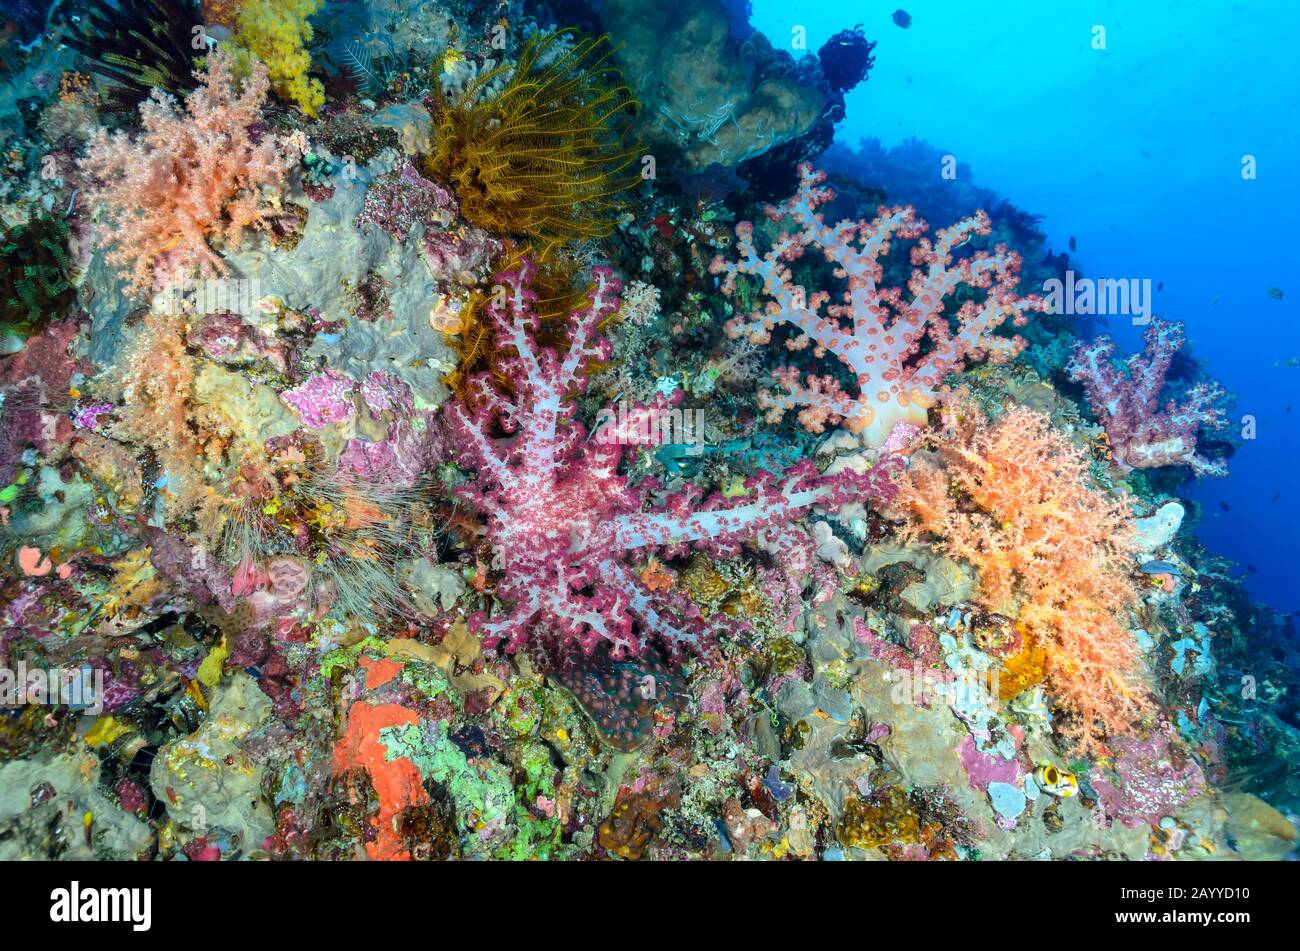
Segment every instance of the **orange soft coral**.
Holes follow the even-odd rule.
[[[210,478],[204,468],[211,465],[220,469],[234,433],[230,423],[219,410],[199,404],[194,396],[195,367],[182,336],[183,318],[152,311],[145,315],[143,329],[125,355],[121,367],[106,372],[101,392],[121,402],[109,435],[151,452],[165,476],[161,495],[169,518],[196,517],[200,532],[212,537],[221,519],[223,500],[211,485],[224,482],[225,478]]]
[[[1067,438],[1051,427],[1047,416],[1017,405],[991,424],[974,404],[956,401],[947,414],[945,429],[933,438],[934,452],[917,454],[896,503],[910,517],[909,536],[934,535],[945,554],[967,561],[980,572],[979,599],[986,608],[1015,618],[1046,652],[1048,681],[1066,721],[1061,730],[1082,754],[1097,751],[1103,736],[1130,732],[1136,719],[1148,710],[1151,702],[1138,682],[1136,644],[1125,623],[1126,612],[1137,604],[1137,593],[1130,576],[1133,527],[1127,508],[1111,495],[1090,488],[1086,458]]]
[[[96,239],[110,248],[108,262],[130,266],[130,290],[137,296],[197,273],[205,277],[224,275],[227,269],[209,243],[216,240],[235,248],[246,230],[267,224],[267,196],[279,198],[289,164],[302,147],[300,142],[267,134],[254,143],[248,129],[260,121],[269,83],[265,68],[255,62],[241,90],[237,90],[229,57],[217,50],[208,55],[208,73],[195,73],[202,85],[187,97],[183,113],[171,98],[157,91],[140,109],[144,132],[133,140],[120,131],[111,136],[102,130],[95,135],[81,164],[91,182],[89,201],[107,213]]]

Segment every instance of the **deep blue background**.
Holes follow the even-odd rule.
[[[1258,568],[1248,579],[1251,593],[1284,611],[1300,610],[1300,573],[1296,568],[1300,512],[1300,366],[1284,366],[1300,352],[1300,1],[1242,2],[1219,0],[1060,0],[835,2],[831,0],[754,0],[752,21],[775,45],[790,48],[794,25],[807,29],[807,50],[816,50],[835,32],[859,24],[878,45],[870,80],[852,92],[837,137],[848,145],[873,135],[890,147],[911,136],[925,139],[969,165],[978,184],[997,190],[1021,208],[1045,216],[1043,227],[1056,251],[1077,239],[1073,261],[1090,277],[1147,278],[1165,285],[1156,298],[1156,315],[1185,321],[1195,352],[1238,398],[1230,417],[1255,416],[1259,435],[1233,458],[1229,478],[1201,481],[1189,492],[1206,506],[1198,534],[1211,549]],[[1140,331],[1119,317],[1108,328],[1126,352],[1140,347]],[[1244,154],[1257,157],[1258,180],[1242,180]],[[890,15],[901,6],[914,18],[908,30],[895,25]],[[1091,48],[1095,24],[1106,27],[1106,50]],[[1268,296],[1270,286],[1284,290],[1282,301]]]

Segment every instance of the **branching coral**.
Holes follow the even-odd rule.
[[[130,288],[137,296],[197,272],[208,278],[228,271],[210,244],[214,239],[236,248],[247,229],[267,226],[270,217],[264,192],[278,199],[289,166],[301,149],[301,142],[268,134],[255,142],[248,129],[260,121],[268,84],[266,69],[255,63],[241,90],[236,90],[229,57],[216,50],[208,58],[208,72],[196,75],[202,85],[186,98],[184,114],[177,109],[174,100],[158,92],[140,107],[144,130],[134,141],[121,132],[111,135],[99,130],[80,165],[91,181],[89,200],[106,211],[108,220],[96,231],[99,244],[112,246],[108,261],[130,266]]]
[[[958,260],[953,253],[975,235],[988,235],[992,226],[983,212],[938,232],[933,243],[923,236],[927,226],[910,207],[882,208],[875,220],[827,225],[817,209],[833,199],[833,191],[819,186],[826,176],[805,163],[800,168],[801,187],[784,205],[768,207],[768,216],[783,226],[770,251],[760,256],[751,222],[737,226],[739,260],[715,259],[710,270],[723,278],[724,292],[735,293],[740,276],[758,277],[769,300],[764,307],[729,321],[728,334],[767,344],[778,324],[788,324],[796,331],[785,344],[793,352],[811,347],[815,358],[833,354],[852,376],[858,395],[847,394],[832,373],[820,376],[788,366],[774,373],[785,393],[760,392],[760,403],[773,423],[795,409],[804,427],[815,433],[844,419],[851,430],[863,433],[869,445],[880,446],[899,421],[922,425],[944,377],[971,359],[1011,359],[1023,346],[1021,339],[998,336],[993,332],[1009,318],[1019,326],[1042,304],[1036,297],[1017,297],[1019,256],[1003,247]],[[821,251],[847,285],[837,303],[827,290],[809,291],[794,282],[789,262],[799,260],[810,247]],[[882,288],[883,260],[895,239],[918,239],[911,251],[912,272],[905,299],[901,288]],[[963,286],[972,290],[955,314],[955,333],[944,305]]]
[[[200,404],[194,395],[195,369],[193,358],[186,352],[180,319],[151,311],[134,346],[123,355],[121,368],[103,375],[105,392],[120,399],[116,422],[108,433],[153,453],[162,471],[160,484],[167,514],[173,518],[196,517],[201,530],[213,535],[222,519],[223,497],[216,492],[205,467],[222,465],[234,430],[221,412]]]
[[[460,326],[456,341],[460,359],[456,368],[445,381],[460,400],[472,403],[478,398],[472,381],[480,374],[489,373],[499,388],[509,391],[511,380],[500,366],[511,358],[512,348],[501,346],[489,310],[492,293],[491,288],[475,288],[460,314]],[[568,345],[566,330],[570,314],[584,306],[593,287],[590,283],[576,280],[561,262],[540,262],[533,274],[531,287],[537,297],[533,304],[534,313],[539,323],[537,339],[540,344],[563,354]],[[506,270],[518,269],[522,263],[522,256],[517,248],[510,248],[502,262]],[[618,314],[610,314],[601,324],[602,331],[618,319]],[[594,373],[599,368],[592,366],[588,371]]]
[[[429,175],[452,186],[468,221],[493,233],[526,240],[543,259],[568,242],[611,234],[625,192],[640,180],[635,165],[639,153],[620,142],[621,125],[636,107],[611,62],[607,39],[584,39],[566,48],[555,34],[538,34],[527,41],[514,64],[501,64],[481,73],[453,103],[439,90],[438,108],[434,120],[436,143],[425,164]],[[495,96],[489,92],[498,81],[504,84]]]
[[[1120,501],[1089,487],[1087,458],[1050,424],[1046,416],[1016,405],[991,424],[973,404],[955,402],[946,415],[947,428],[934,438],[935,455],[916,454],[896,504],[910,519],[908,534],[937,536],[942,552],[972,564],[979,572],[979,600],[987,609],[1012,618],[1046,652],[1048,681],[1069,721],[1061,731],[1083,752],[1097,751],[1104,736],[1129,733],[1135,720],[1151,706],[1139,682],[1137,648],[1126,623],[1126,612],[1137,605],[1137,592],[1130,577],[1133,529],[1131,516]]]
[[[1188,464],[1196,475],[1227,476],[1227,466],[1220,460],[1208,459],[1196,453],[1198,429],[1203,425],[1214,430],[1227,424],[1220,404],[1228,394],[1217,381],[1201,382],[1190,388],[1180,404],[1170,400],[1161,409],[1158,399],[1174,354],[1182,348],[1185,336],[1182,323],[1153,320],[1145,334],[1145,355],[1130,355],[1121,371],[1113,362],[1115,344],[1107,335],[1077,347],[1068,370],[1072,379],[1082,383],[1092,409],[1104,426],[1117,464],[1123,470]]]
[[[501,394],[486,373],[475,380],[482,406],[478,411],[456,402],[446,410],[466,467],[477,472],[477,480],[457,489],[459,498],[488,518],[487,537],[503,569],[496,595],[509,606],[495,617],[475,616],[474,623],[487,640],[514,651],[533,637],[552,635],[560,642],[580,644],[587,652],[607,641],[616,656],[639,652],[652,634],[674,653],[700,648],[706,632],[696,607],[683,597],[655,596],[641,585],[627,560],[662,550],[665,557],[677,557],[693,544],[717,554],[734,553],[743,541],[803,516],[814,504],[834,509],[851,497],[881,498],[893,488],[882,469],[823,478],[808,463],[791,470],[780,483],[769,475],[749,481],[746,494],[726,500],[716,496],[702,503],[691,488],[659,500],[657,484],[634,485],[619,470],[624,448],[615,441],[588,440],[569,395],[585,391],[584,369],[608,356],[609,344],[596,334],[602,321],[617,310],[619,286],[607,271],[597,270],[587,306],[571,315],[568,327],[569,348],[563,356],[536,344],[539,322],[533,313],[532,264],[526,261],[520,272],[497,275],[507,299],[488,305],[500,346],[513,348],[517,356],[500,367],[512,383],[510,397]]]

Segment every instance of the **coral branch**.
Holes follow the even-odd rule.
[[[873,446],[881,445],[898,421],[921,425],[944,377],[968,360],[1013,358],[1024,345],[1018,338],[999,337],[994,333],[1009,317],[1018,327],[1043,306],[1040,298],[1016,295],[1020,257],[1002,246],[958,260],[953,253],[976,235],[989,235],[992,226],[983,212],[938,232],[933,242],[923,236],[927,228],[910,207],[881,208],[875,220],[827,225],[818,210],[835,196],[820,184],[826,176],[804,163],[799,189],[785,204],[767,208],[767,215],[783,227],[767,254],[758,252],[751,222],[737,226],[737,261],[715,258],[710,271],[723,277],[723,290],[732,293],[741,274],[761,278],[768,301],[764,309],[729,321],[728,334],[767,344],[776,325],[784,323],[798,331],[785,344],[792,352],[812,347],[815,358],[833,354],[853,377],[857,395],[846,392],[832,375],[801,374],[795,367],[783,367],[774,374],[784,393],[761,392],[760,403],[773,423],[792,410],[812,433],[843,421]],[[809,293],[794,281],[790,265],[811,247],[821,251],[847,285],[837,303],[828,291]],[[882,288],[883,263],[894,240],[917,240],[911,251],[912,271],[906,300],[900,288]],[[968,299],[955,313],[955,332],[944,304],[962,285],[985,292],[980,299]]]
[[[299,140],[266,134],[256,143],[248,130],[259,122],[268,87],[266,69],[254,61],[241,90],[237,91],[230,58],[218,50],[208,56],[208,72],[194,74],[202,85],[186,97],[184,114],[170,97],[158,91],[139,108],[144,131],[134,140],[119,131],[111,136],[100,129],[80,164],[93,183],[88,195],[92,203],[107,210],[107,219],[97,231],[97,242],[112,247],[107,261],[130,266],[130,289],[137,297],[197,272],[204,277],[221,276],[228,271],[210,243],[217,240],[236,248],[246,230],[264,226],[269,218],[264,193],[280,194],[289,165],[303,145]]]
[[[1215,381],[1200,383],[1189,389],[1180,404],[1170,399],[1162,409],[1157,402],[1174,354],[1183,346],[1185,335],[1182,323],[1154,320],[1145,332],[1145,354],[1134,354],[1125,361],[1123,371],[1114,364],[1115,343],[1107,335],[1077,346],[1069,371],[1071,378],[1083,385],[1091,407],[1105,428],[1115,460],[1122,470],[1188,464],[1196,475],[1227,476],[1227,464],[1197,454],[1197,433],[1202,425],[1216,430],[1226,425],[1225,412],[1219,405],[1227,396],[1226,390]]]
[[[978,407],[964,403],[947,414],[948,427],[936,437],[937,454],[933,459],[916,457],[896,503],[910,518],[910,536],[937,535],[943,553],[970,563],[979,572],[979,600],[986,609],[1015,619],[1024,636],[1047,651],[1049,681],[1069,722],[1061,729],[1083,753],[1097,750],[1103,737],[1131,733],[1135,720],[1152,707],[1139,682],[1139,656],[1126,614],[1138,604],[1131,576],[1134,529],[1131,516],[1119,501],[1089,487],[1087,459],[1039,413],[1017,405],[994,423],[987,422]]]
[[[597,270],[587,306],[570,315],[566,356],[537,344],[531,261],[518,272],[497,276],[504,291],[489,308],[501,346],[518,354],[501,364],[515,397],[472,409],[460,401],[447,409],[465,467],[476,471],[478,480],[457,490],[460,498],[489,519],[487,534],[503,570],[496,595],[510,605],[503,614],[473,619],[483,637],[512,651],[524,646],[532,632],[581,646],[587,653],[606,641],[617,656],[640,652],[652,635],[676,654],[701,648],[707,632],[696,607],[684,597],[652,596],[629,569],[627,559],[662,551],[667,558],[682,554],[692,545],[720,554],[734,552],[745,539],[803,516],[815,505],[833,509],[854,496],[887,497],[894,489],[884,470],[823,477],[809,464],[795,468],[780,482],[770,476],[750,481],[748,494],[734,499],[710,498],[701,505],[693,488],[656,500],[657,484],[649,481],[634,486],[619,470],[624,448],[612,441],[587,440],[584,426],[574,419],[573,395],[585,391],[584,368],[608,358],[609,344],[596,334],[601,323],[619,307],[619,285],[606,271]],[[485,391],[491,384],[484,374],[478,383]],[[494,430],[507,434],[505,439],[493,439]]]

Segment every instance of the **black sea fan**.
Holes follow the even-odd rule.
[[[134,114],[136,106],[156,88],[180,97],[197,86],[193,75],[198,59],[208,52],[200,30],[201,20],[195,0],[121,0],[116,4],[110,0],[81,0],[85,14],[80,21],[80,31],[68,30],[62,41],[87,58],[93,71],[114,81],[117,85],[112,95],[111,110],[120,114]]]

